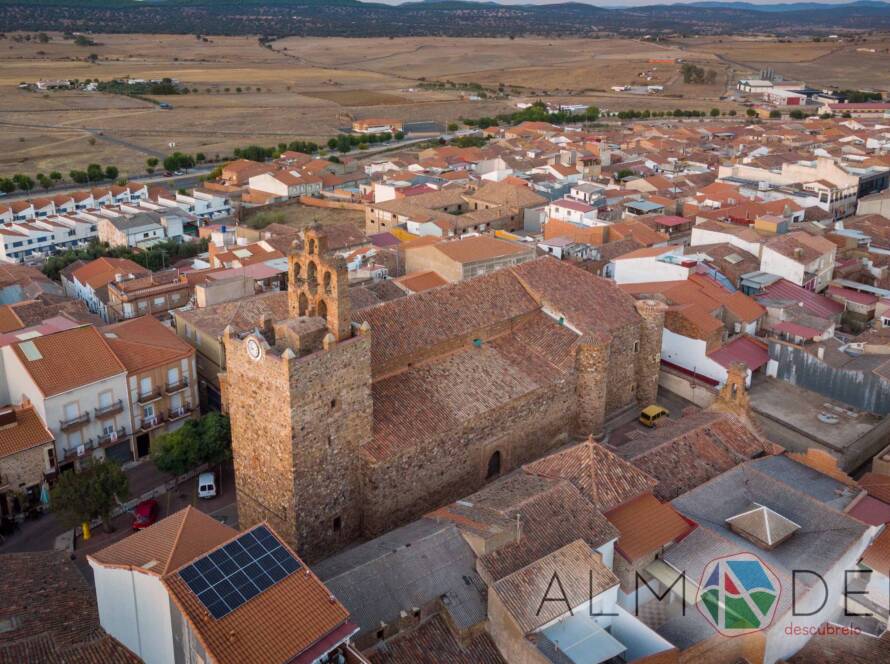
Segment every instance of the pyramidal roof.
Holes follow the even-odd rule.
[[[734,532],[772,548],[784,541],[800,528],[798,524],[765,506],[754,504],[750,509],[729,518],[726,521]]]
[[[552,478],[568,480],[579,489],[598,510],[607,511],[625,503],[643,494],[651,492],[657,482],[653,478],[589,438],[588,440],[524,466],[526,473]]]
[[[189,506],[132,535],[88,557],[103,566],[132,568],[137,566],[150,573],[162,576],[179,568],[236,535],[237,531],[195,508]]]

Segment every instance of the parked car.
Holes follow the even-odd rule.
[[[639,421],[645,426],[652,428],[656,426],[656,422],[663,417],[669,417],[670,414],[668,410],[663,407],[656,404],[653,404],[642,410],[639,417]]]
[[[199,475],[198,480],[198,498],[212,498],[217,496],[217,491],[216,478],[214,472],[204,472]]]
[[[139,503],[133,510],[132,515],[133,515],[132,526],[132,530],[140,530],[148,527],[155,523],[158,519],[160,510],[158,502],[153,499],[148,499]]]

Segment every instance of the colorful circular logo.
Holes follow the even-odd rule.
[[[726,636],[738,636],[768,628],[773,621],[781,592],[781,585],[778,578],[766,564],[752,553],[741,553],[714,559],[704,567],[696,600],[698,610],[718,632]]]

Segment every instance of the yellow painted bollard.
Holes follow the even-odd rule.
[[[84,542],[85,541],[89,540],[91,536],[91,532],[90,527],[88,522],[84,521],[82,524],[82,530]]]

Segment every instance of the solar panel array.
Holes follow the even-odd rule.
[[[299,569],[300,563],[265,526],[258,526],[231,542],[199,559],[180,571],[179,575],[214,618],[220,619],[250,599]]]

